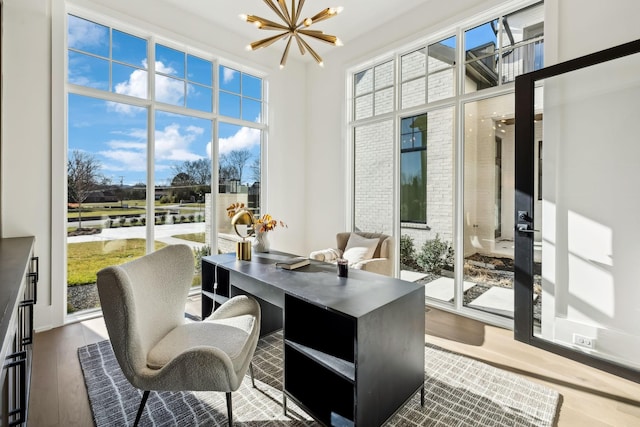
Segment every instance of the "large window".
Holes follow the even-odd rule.
[[[354,227],[359,230],[392,232],[398,244],[400,277],[424,283],[427,300],[460,310],[468,309],[510,318],[513,307],[494,307],[479,297],[488,292],[507,302],[511,301],[513,265],[507,258],[513,257],[513,102],[515,76],[543,67],[544,7],[540,1],[518,10],[498,10],[484,19],[466,22],[443,33],[387,55],[376,63],[367,62],[362,68],[355,68],[350,75],[351,97],[351,116],[349,134],[353,135],[354,187]]]
[[[220,213],[220,204],[245,200],[256,213],[260,212],[260,184],[262,143],[265,127],[263,118],[264,82],[261,77],[225,66],[205,52],[174,46],[168,41],[155,44],[153,34],[137,34],[70,14],[67,18],[67,106],[68,151],[67,178],[67,312],[72,313],[97,307],[99,303],[95,290],[96,272],[103,267],[128,261],[165,245],[180,242],[191,246],[197,259],[193,285],[199,285],[199,257],[223,246],[225,240],[212,218],[228,222]],[[219,185],[212,187],[212,175],[217,168]],[[231,117],[233,123],[220,123],[219,116]]]

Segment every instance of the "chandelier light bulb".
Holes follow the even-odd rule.
[[[248,16],[245,14],[241,14],[240,13],[239,18],[242,20],[246,22],[248,20]]]

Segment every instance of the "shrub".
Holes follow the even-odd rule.
[[[435,238],[425,242],[420,252],[417,257],[417,262],[425,271],[430,272],[439,273],[441,269],[449,267],[449,269],[453,266],[454,260],[454,251],[450,242],[441,240],[437,233]]]
[[[201,260],[203,256],[207,256],[211,255],[211,247],[208,245],[203,245],[202,247],[193,249],[195,260],[195,271],[198,275],[199,274],[201,270]]]
[[[177,215],[173,215],[172,218],[174,224],[180,223],[179,222],[179,217]]]
[[[126,217],[120,217],[119,220],[119,224],[122,226],[124,226],[126,222]]]
[[[132,219],[131,217],[130,224],[133,226],[138,225],[136,224],[140,221],[139,220],[137,217],[133,217]]]
[[[415,263],[415,253],[414,242],[413,238],[408,235],[402,235],[400,241],[400,261],[402,265],[409,266]]]
[[[142,226],[146,225],[146,218],[144,217],[143,216],[140,220],[142,225],[144,225]]]
[[[192,214],[188,216],[188,218],[190,222],[194,222],[195,220],[195,216]]]
[[[180,218],[180,223],[182,223],[186,222],[186,217],[183,215],[181,215]]]

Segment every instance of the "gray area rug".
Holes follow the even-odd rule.
[[[419,392],[387,422],[388,426],[553,426],[561,398],[557,392],[516,375],[427,343],[425,350],[425,381],[426,395],[425,406],[421,408]],[[233,393],[233,410],[235,426],[312,426],[317,424],[291,401],[287,401],[287,416],[283,416],[281,387],[282,335],[277,333],[260,339],[253,362],[257,389],[252,387],[249,375],[245,378],[239,390]],[[129,426],[133,424],[142,393],[130,385],[121,372],[108,340],[77,349],[96,427]],[[140,425],[145,426],[227,426],[224,392],[151,392]]]

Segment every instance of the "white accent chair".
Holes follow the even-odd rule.
[[[185,319],[185,305],[194,274],[194,257],[190,246],[180,244],[165,247],[152,253],[121,265],[107,267],[98,272],[97,285],[104,318],[113,350],[124,375],[133,386],[144,391],[134,425],[138,424],[150,391],[220,391],[226,394],[229,427],[233,424],[231,393],[238,389],[250,365],[259,337],[261,309],[255,299],[245,296],[237,296],[224,303],[205,320],[194,322]]]
[[[392,237],[385,234],[379,233],[359,232],[341,232],[336,234],[336,248],[330,248],[311,252],[308,258],[331,263],[336,263],[337,258],[348,258],[350,268],[359,269],[389,276],[393,276],[392,245]]]

